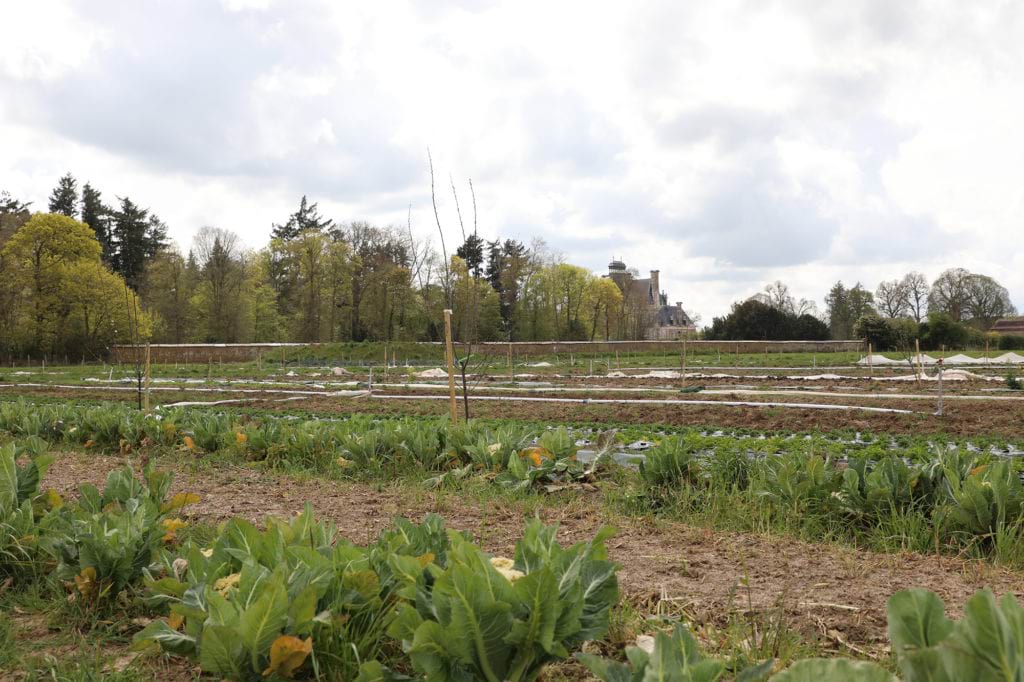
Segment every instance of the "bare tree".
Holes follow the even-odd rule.
[[[999,319],[1006,316],[1016,314],[1016,310],[1009,298],[1009,291],[992,278],[985,275],[971,275],[968,281],[967,303],[966,307],[971,319],[983,330],[988,330]]]
[[[794,313],[796,309],[794,298],[788,286],[780,280],[776,281],[765,286],[764,290],[765,298],[765,302],[770,306],[786,313]]]
[[[964,268],[952,268],[943,272],[933,283],[928,298],[928,311],[945,313],[958,322],[963,321],[968,307],[971,273]]]
[[[875,298],[876,307],[883,316],[894,319],[902,317],[907,313],[909,305],[906,278],[902,280],[893,280],[881,282],[876,289]]]
[[[903,277],[900,283],[905,295],[906,312],[920,324],[924,318],[930,292],[930,287],[924,275],[915,271],[909,273]]]
[[[443,260],[444,278],[442,282],[442,288],[445,294],[446,305],[450,309],[453,303],[450,264],[445,243],[443,231],[440,220],[436,197],[434,172],[431,155],[428,147],[428,161],[430,170],[432,202],[435,218],[441,242]]]

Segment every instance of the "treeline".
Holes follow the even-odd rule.
[[[95,356],[111,345],[141,338],[160,343],[205,342],[311,342],[440,340],[443,336],[443,309],[453,309],[453,332],[459,341],[641,339],[646,335],[655,314],[627,277],[618,283],[565,262],[539,239],[528,245],[511,239],[488,241],[458,225],[462,237],[453,253],[416,237],[410,226],[377,226],[361,221],[337,222],[323,215],[315,202],[302,198],[296,211],[272,228],[270,243],[259,249],[246,248],[237,232],[217,227],[201,227],[186,249],[168,241],[166,226],[154,213],[126,196],[107,205],[98,190],[68,174],[61,178],[50,197],[47,213],[33,213],[30,206],[4,193],[0,205],[0,268],[5,274],[0,285],[0,352],[9,355]],[[79,301],[72,291],[83,286],[87,301]],[[87,269],[95,282],[82,275]]]
[[[1007,349],[1024,347],[1024,340],[1015,337],[989,338],[986,334],[998,319],[1017,314],[1007,289],[991,277],[969,272],[961,267],[945,270],[930,284],[922,273],[912,272],[899,279],[882,281],[873,293],[858,282],[850,288],[837,281],[825,296],[825,312],[820,314],[813,302],[804,299],[796,300],[787,285],[780,281],[767,285],[763,291],[744,301],[735,303],[728,315],[714,318],[704,335],[709,339],[825,340],[866,339],[878,350],[908,350],[919,340],[926,349],[980,347],[993,341]]]

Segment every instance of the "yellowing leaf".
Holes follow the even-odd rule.
[[[988,464],[984,464],[974,468],[969,472],[969,476],[973,476],[984,472],[989,466]]]
[[[89,448],[93,447],[95,443],[94,440],[90,439],[85,442],[84,447],[85,448]]]
[[[189,436],[184,436],[183,441],[186,447],[191,451],[195,451],[196,447],[193,439]]]
[[[269,667],[263,671],[263,676],[267,677],[276,674],[286,678],[292,678],[296,671],[301,666],[312,651],[312,637],[303,640],[290,635],[280,635],[271,645]]]
[[[177,630],[181,627],[185,620],[184,616],[178,613],[171,613],[167,620],[168,626],[173,630]]]
[[[351,467],[354,463],[350,460],[346,459],[343,457],[338,457],[336,462],[339,467],[343,469]]]
[[[214,582],[214,589],[223,596],[226,596],[229,590],[238,586],[240,579],[240,573],[233,573]]]
[[[542,465],[543,459],[552,459],[552,453],[545,448],[537,446],[533,446],[520,451],[519,456],[522,458],[528,459],[533,465],[538,467]]]
[[[78,590],[84,598],[89,598],[95,595],[98,590],[98,585],[96,581],[96,569],[90,566],[83,569],[74,579],[74,581]]]
[[[161,512],[165,513],[169,511],[175,510],[191,504],[195,504],[201,501],[200,495],[193,493],[183,493],[175,494],[167,501],[161,505]]]
[[[166,544],[176,540],[176,531],[189,525],[184,520],[175,518],[176,519],[164,519],[162,523],[165,533],[162,539]]]
[[[244,445],[247,441],[247,435],[241,431],[235,433],[236,441],[237,445]]]
[[[59,493],[52,488],[45,491],[47,507],[52,510],[63,507],[64,503],[63,499]]]
[[[417,557],[417,559],[421,566],[426,567],[435,560],[435,554],[429,552],[424,554]]]

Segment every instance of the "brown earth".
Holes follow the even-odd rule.
[[[898,435],[940,434],[963,437],[982,435],[1018,439],[1024,437],[1024,402],[947,401],[944,417],[934,416],[927,401],[892,399],[854,399],[805,396],[770,396],[760,402],[808,402],[861,405],[911,410],[912,414],[825,410],[767,406],[763,407],[687,404],[685,395],[677,405],[518,402],[506,401],[470,401],[473,417],[564,422],[595,422],[752,429],[774,431],[832,431],[843,429]],[[328,414],[364,413],[395,416],[406,415],[447,415],[447,404],[442,400],[380,400],[364,398],[345,398],[331,395],[293,396],[271,394],[264,398],[242,393],[202,393],[185,390],[153,393],[155,404],[187,400],[210,401],[238,398],[246,401],[235,405],[248,405],[276,411],[300,410]],[[0,395],[31,395],[89,400],[135,401],[135,395],[128,391],[106,391],[98,389],[17,388],[0,385]],[[718,402],[732,398],[748,402],[759,402],[754,396],[724,394],[716,396]]]
[[[939,593],[952,615],[958,615],[967,597],[986,585],[999,594],[1024,590],[1024,574],[977,561],[910,553],[884,554],[831,545],[811,544],[780,536],[721,532],[653,519],[609,516],[597,495],[580,492],[545,498],[537,508],[544,521],[560,523],[559,538],[563,543],[583,540],[593,535],[601,525],[612,523],[619,531],[609,543],[610,556],[621,565],[620,582],[628,599],[644,613],[661,612],[681,613],[698,624],[722,625],[730,615],[747,611],[781,614],[808,638],[840,643],[859,655],[884,656],[886,644],[885,600],[895,591],[917,585]],[[374,485],[298,479],[236,466],[188,467],[181,463],[160,462],[177,474],[174,489],[198,492],[203,501],[187,509],[191,518],[214,523],[237,515],[257,522],[268,515],[290,516],[310,501],[319,516],[336,522],[341,534],[359,543],[369,542],[398,515],[418,520],[431,511],[442,515],[450,527],[471,532],[488,551],[509,556],[528,514],[526,503],[489,498],[479,502],[457,492],[429,491],[389,484]],[[60,455],[42,484],[67,494],[85,480],[100,485],[109,471],[123,463],[122,458],[75,453]]]

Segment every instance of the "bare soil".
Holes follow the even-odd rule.
[[[810,402],[860,405],[910,410],[913,414],[902,414],[775,407],[687,404],[682,396],[678,405],[634,404],[555,403],[470,400],[472,417],[563,422],[594,422],[751,429],[771,431],[802,432],[847,430],[898,435],[942,434],[959,437],[983,435],[1011,439],[1024,439],[1024,402],[947,401],[943,416],[933,415],[933,407],[928,401],[872,398],[857,399],[804,396],[766,396],[760,402]],[[184,390],[154,393],[154,404],[191,400],[205,401],[239,399],[235,406],[250,406],[277,411],[302,411],[327,414],[365,413],[391,416],[418,415],[447,415],[447,404],[441,400],[380,400],[365,398],[346,398],[327,394],[308,396],[282,402],[279,394],[263,399],[240,393],[200,393]],[[46,388],[16,388],[0,385],[0,394],[42,396],[83,400],[134,401],[136,396],[132,392]],[[759,402],[756,397],[737,393],[716,395],[716,402],[731,399],[748,402]],[[584,397],[597,398],[602,394],[592,394]]]
[[[647,518],[609,517],[597,494],[571,493],[545,499],[538,509],[544,521],[560,523],[559,538],[563,543],[584,540],[610,522],[619,532],[609,543],[610,556],[621,565],[620,582],[628,599],[645,613],[668,609],[700,624],[722,624],[732,614],[747,611],[781,614],[807,638],[841,643],[859,655],[884,656],[886,644],[885,602],[894,591],[918,585],[939,593],[953,616],[959,614],[966,599],[979,588],[989,586],[998,594],[1024,591],[1024,574],[977,561],[911,553],[883,554],[830,545],[811,544],[780,536],[721,532]],[[370,541],[398,515],[418,520],[431,511],[442,515],[450,527],[471,532],[488,551],[509,556],[528,516],[527,504],[493,499],[478,503],[456,493],[428,491],[388,484],[376,485],[293,478],[236,466],[197,467],[166,461],[159,464],[176,472],[174,489],[200,493],[202,502],[186,509],[191,518],[213,523],[237,515],[257,522],[268,515],[289,516],[310,502],[320,517],[334,520],[342,535],[360,543]],[[100,485],[108,472],[124,463],[121,458],[69,452],[58,457],[42,484],[67,494],[85,480]]]

